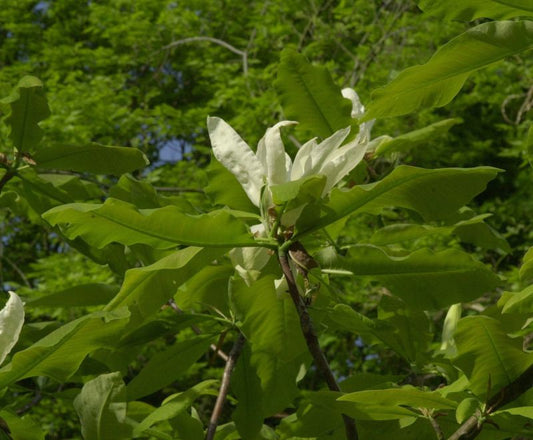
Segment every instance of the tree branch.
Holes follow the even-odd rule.
[[[228,43],[222,40],[216,38],[205,36],[197,36],[195,37],[190,37],[175,41],[163,47],[163,50],[168,50],[181,45],[196,42],[200,42],[205,41],[213,43],[221,46],[238,55],[242,57],[243,68],[243,72],[246,77],[248,71],[247,52],[240,50]]]
[[[244,334],[240,333],[229,354],[223,374],[221,384],[214,408],[210,420],[206,434],[205,440],[213,440],[214,438],[219,419],[224,405],[229,388],[232,373],[238,358],[241,352],[245,342]]]
[[[12,170],[6,170],[6,173],[4,174],[0,180],[0,192],[2,191],[5,185],[6,184],[14,177],[16,173],[15,171],[11,169]]]
[[[300,325],[309,351],[312,356],[317,367],[327,384],[329,389],[333,391],[341,391],[330,368],[327,360],[319,345],[318,338],[314,330],[313,325],[305,304],[299,292],[285,252],[278,253],[279,263],[288,285],[291,298],[296,308],[300,321]],[[358,435],[355,423],[353,419],[343,414],[346,436],[347,440],[358,440]]]
[[[490,398],[487,403],[487,409],[486,414],[488,415],[511,402],[530,389],[533,385],[533,364],[528,369],[512,382]],[[475,414],[465,421],[458,430],[451,435],[447,440],[470,440],[475,438],[481,433],[484,423],[481,418],[484,415],[478,410]]]

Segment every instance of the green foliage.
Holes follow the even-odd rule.
[[[533,302],[531,248],[518,269],[514,263],[532,243],[528,216],[507,225],[513,209],[528,211],[527,190],[531,135],[525,120],[532,93],[519,90],[529,70],[521,56],[533,47],[531,8],[526,1],[505,1],[419,2],[437,21],[420,14],[411,2],[302,2],[232,3],[195,1],[84,2],[24,0],[20,5],[1,9],[0,56],[5,67],[0,74],[5,116],[1,129],[0,212],[1,216],[0,271],[3,290],[17,289],[25,300],[27,321],[0,374],[0,436],[18,438],[86,438],[323,440],[457,438],[461,429],[470,438],[509,438],[531,434],[532,353],[530,336]],[[466,30],[439,19],[520,18],[513,21],[486,21]],[[375,90],[368,114],[351,88],[356,85],[362,96],[391,78],[389,84]],[[408,119],[375,121],[380,136],[371,141],[369,118],[409,115]],[[276,123],[282,107],[285,116],[301,124],[292,134],[278,130],[292,122]],[[399,67],[418,63],[428,54],[425,47],[439,47],[428,63],[396,72]],[[39,74],[47,85],[52,115],[40,79],[26,75],[10,93],[7,89],[26,73]],[[266,126],[271,126],[254,152],[236,132],[256,141]],[[466,83],[465,93],[446,109],[428,110],[448,104]],[[300,145],[300,134],[325,139]],[[494,196],[504,188],[511,194],[505,203]],[[449,31],[465,31],[449,41]],[[500,225],[521,230],[514,235]],[[486,109],[496,105],[498,117]]]

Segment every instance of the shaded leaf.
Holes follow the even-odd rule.
[[[30,76],[25,76],[19,82],[9,97],[2,99],[1,103],[9,105],[11,110],[9,116],[4,120],[11,128],[9,136],[15,146],[19,151],[30,152],[34,150],[38,145],[43,135],[38,123],[48,117],[50,113],[46,99],[43,90],[43,84],[38,78]]]
[[[525,281],[533,279],[533,247],[530,247],[524,256],[522,265],[519,272],[520,278],[523,281]]]
[[[78,172],[87,172],[99,174],[110,174],[118,176],[125,173],[134,171],[145,167],[149,162],[145,155],[138,149],[125,147],[107,146],[95,143],[91,143],[84,145],[62,145],[48,146],[42,149],[37,153],[33,157],[39,168],[51,169],[68,170]]]
[[[478,397],[485,398],[490,383],[489,397],[497,393],[502,387],[507,386],[533,363],[533,355],[523,351],[521,338],[511,339],[504,331],[500,322],[496,319],[481,315],[465,317],[459,321],[455,335],[455,339],[458,355],[453,361],[465,374],[470,382],[470,388]]]
[[[101,375],[86,383],[79,394],[74,401],[74,406],[79,416],[81,424],[81,431],[84,438],[94,440],[122,440],[131,439],[131,426],[126,423],[126,413],[127,407],[125,387],[124,383],[119,372]]]
[[[91,306],[105,304],[111,300],[116,295],[119,290],[117,286],[100,283],[89,283],[68,288],[52,294],[35,298],[31,298],[25,303],[30,307],[68,307]]]
[[[32,420],[28,414],[21,417],[8,410],[4,410],[0,411],[0,420],[3,420],[8,425],[11,436],[9,436],[3,432],[3,426],[0,430],[0,439],[3,440],[45,440],[45,433],[33,419]],[[3,438],[2,434],[6,435]]]
[[[286,117],[300,122],[302,128],[316,134],[322,138],[326,138],[338,130],[350,126],[353,122],[350,116],[352,105],[348,99],[343,98],[341,90],[333,81],[330,74],[326,68],[311,65],[304,56],[291,49],[284,49],[281,56],[277,79],[275,85]]]
[[[411,307],[418,309],[437,309],[457,303],[470,301],[495,288],[499,283],[498,277],[482,263],[473,260],[471,256],[459,250],[451,249],[435,253],[424,248],[402,257],[389,256],[384,250],[377,247],[365,245],[351,247],[346,257],[339,260],[337,267],[351,271],[354,275],[371,277],[378,280],[388,287],[392,293],[400,297]]]
[[[201,335],[177,342],[170,347],[157,353],[153,356],[139,373],[127,386],[127,390],[128,400],[135,400],[155,392],[174,381],[198,360],[208,349],[210,344],[214,342],[214,337],[210,335]]]
[[[369,106],[365,119],[379,118],[404,115],[425,107],[439,107],[448,104],[460,90],[470,73],[487,66],[506,57],[525,51],[533,47],[533,21],[501,21],[484,23],[470,29],[441,46],[426,64],[411,67],[401,72],[395,79],[385,86],[374,91],[372,95],[373,99]]]

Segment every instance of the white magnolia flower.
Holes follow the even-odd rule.
[[[0,312],[0,364],[3,362],[18,340],[24,321],[24,310],[22,300],[13,292],[9,292],[10,297],[4,307]]]
[[[280,128],[298,123],[293,121],[282,121],[269,128],[259,142],[256,154],[252,150],[233,128],[219,117],[208,117],[207,124],[214,155],[237,179],[254,205],[260,207],[262,187],[290,182],[313,175],[326,175],[326,182],[322,196],[324,196],[363,159],[368,145],[373,121],[361,124],[359,133],[355,139],[342,146],[350,131],[350,127],[338,131],[320,143],[314,138],[302,145],[293,160],[286,153],[281,137]],[[351,99],[353,104],[352,117],[360,117],[364,111],[357,95],[352,89],[345,89],[341,92],[346,98]]]

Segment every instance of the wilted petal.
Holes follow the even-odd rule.
[[[223,120],[217,117],[208,117],[207,124],[210,138],[213,149],[213,153],[217,160],[235,176],[254,205],[259,206],[261,195],[261,189],[264,184],[265,171],[261,163],[250,148],[232,127]]]
[[[291,121],[281,121],[272,127],[268,128],[264,136],[259,142],[257,150],[257,157],[264,167],[266,172],[268,183],[270,185],[285,183],[288,180],[287,171],[291,166],[290,157],[286,155],[284,146],[281,137],[280,129],[285,126],[297,124],[297,122]]]
[[[0,312],[0,365],[4,360],[18,340],[24,321],[24,310],[22,300],[13,292],[9,292],[10,297],[4,307]]]
[[[325,187],[322,194],[325,195],[345,176],[354,168],[358,165],[363,158],[366,151],[367,144],[359,144],[354,140],[336,151],[328,157],[328,161],[324,165],[319,171],[320,174],[324,174],[327,179]]]

